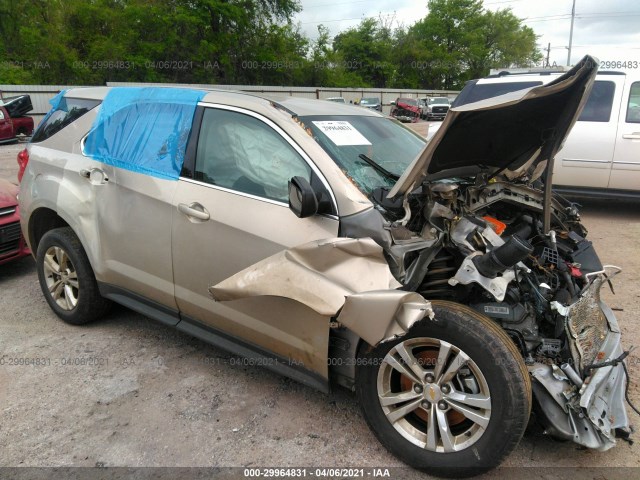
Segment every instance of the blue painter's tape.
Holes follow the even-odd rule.
[[[60,108],[61,103],[64,99],[64,96],[68,89],[63,89],[55,96],[48,101],[52,107],[47,113],[43,119],[39,122],[38,127],[46,122],[53,113]]]
[[[85,154],[96,160],[124,169],[165,179],[178,180],[183,164],[186,148],[197,103],[206,95],[205,91],[170,88],[145,87],[113,88],[109,91],[101,105],[91,131],[87,137],[84,150]]]

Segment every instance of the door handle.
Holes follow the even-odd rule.
[[[635,132],[631,134],[623,134],[622,137],[623,139],[627,139],[640,140],[640,132]]]
[[[187,216],[195,218],[199,220],[205,221],[210,218],[210,214],[203,206],[196,202],[191,203],[187,205],[188,204],[178,203],[178,210]]]
[[[88,179],[93,185],[101,185],[106,183],[110,180],[103,170],[94,167],[90,169],[82,169],[79,171],[79,175],[84,178]]]

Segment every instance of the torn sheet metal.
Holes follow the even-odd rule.
[[[383,254],[382,248],[371,239],[336,238],[315,241],[280,252],[251,266],[214,286],[209,287],[209,291],[216,301],[227,301],[256,296],[270,295],[290,298],[306,305],[322,315],[334,316],[345,303],[345,298],[357,293],[379,290],[395,289],[401,286],[392,275]]]
[[[413,324],[427,316],[433,319],[434,313],[430,303],[417,293],[398,290],[384,290],[359,293],[347,297],[344,306],[337,319],[340,323],[353,331],[372,346],[405,334]]]
[[[92,128],[86,139],[84,153],[94,159],[116,167],[165,179],[177,180],[181,170],[197,103],[203,98],[206,92],[202,91],[173,88],[140,87],[129,87],[111,89],[102,103]]]

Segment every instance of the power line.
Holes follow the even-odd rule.
[[[489,2],[483,2],[483,5],[492,5],[496,4],[513,3],[519,2],[525,0],[501,0],[503,1]]]
[[[302,22],[301,25],[310,24],[331,23],[345,21],[362,20],[366,18],[370,18],[374,15],[369,16],[365,16],[363,13],[363,16],[354,18],[347,18],[339,19],[325,20],[309,22]],[[386,19],[387,19],[396,15],[396,12],[388,13],[381,13],[380,11],[379,16]]]
[[[357,17],[353,18],[337,19],[329,20],[325,20],[309,22],[302,22],[301,24],[303,25],[308,24],[312,24],[329,23],[345,21],[360,20],[365,17]]]
[[[332,6],[349,5],[357,3],[368,3],[371,1],[369,0],[359,0],[355,1],[344,2],[334,3],[329,3],[314,5],[303,7],[303,12],[310,9]]]

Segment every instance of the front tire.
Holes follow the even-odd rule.
[[[458,477],[477,475],[498,465],[516,447],[526,428],[531,408],[531,386],[526,367],[516,347],[504,331],[488,318],[469,308],[452,302],[433,301],[435,320],[426,319],[414,325],[405,336],[362,350],[356,375],[356,389],[366,421],[381,443],[393,454],[409,465],[439,476]]]
[[[92,269],[86,254],[78,238],[70,227],[49,230],[41,239],[37,249],[36,266],[40,285],[46,300],[51,308],[61,319],[70,324],[79,325],[84,324],[102,317],[110,308],[111,302],[100,295],[97,283]]]

